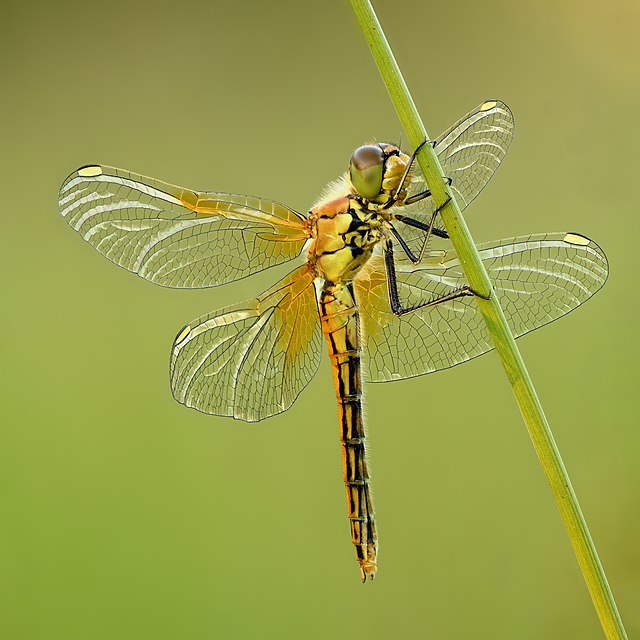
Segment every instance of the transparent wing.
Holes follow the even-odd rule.
[[[493,345],[482,316],[473,297],[466,297],[418,310],[402,316],[395,316],[391,310],[383,258],[377,254],[367,263],[354,283],[363,331],[365,375],[370,382],[381,382],[411,377],[451,367],[491,350]],[[479,245],[479,251],[514,334],[520,336],[565,315],[588,299],[603,286],[608,274],[608,265],[605,255],[598,245],[581,235],[560,233],[522,237]],[[435,252],[420,267],[397,265],[397,276],[400,298],[406,307],[441,297],[465,285],[466,281],[459,261],[454,252]]]
[[[291,209],[278,203],[250,196],[236,194],[196,192],[123,170],[103,165],[90,165],[77,170],[64,181],[59,194],[60,211],[70,225],[88,242],[111,261],[161,286],[184,288],[200,288],[220,285],[292,259],[299,255],[308,236],[304,226],[305,218]]]
[[[287,410],[316,372],[320,360],[322,336],[319,321],[313,275],[305,264],[258,298],[224,308],[193,321],[179,333],[173,345],[170,366],[171,387],[175,400],[206,413],[237,418],[248,421],[257,421]]]
[[[440,136],[436,141],[435,150],[444,171],[444,175],[452,180],[451,189],[461,210],[465,209],[476,197],[492,177],[505,156],[514,134],[514,121],[512,113],[506,104],[497,100],[488,100],[481,104]],[[408,216],[426,223],[430,223],[435,207],[432,198],[425,198],[412,205],[394,208],[394,213]],[[397,224],[398,229],[414,252],[419,252],[425,237],[424,232],[401,224]],[[420,169],[417,165],[413,170],[408,191],[409,196],[423,192],[429,188]],[[438,214],[435,219],[434,228],[444,230],[444,223]]]

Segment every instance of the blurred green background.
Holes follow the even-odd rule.
[[[57,189],[67,174],[84,163],[108,163],[183,185],[269,196],[305,212],[325,183],[343,170],[354,147],[373,138],[397,141],[402,131],[347,2],[5,2],[2,40],[3,207],[1,240],[4,355],[0,475],[0,634],[13,640],[268,638],[473,638],[510,639],[601,638],[601,632],[558,513],[495,354],[436,375],[368,388],[367,403],[370,455],[381,542],[380,570],[375,582],[362,587],[348,531],[333,390],[328,361],[289,413],[252,425],[199,414],[174,402],[168,387],[168,351],[177,328],[209,310],[253,296],[288,271],[288,265],[223,288],[191,292],[161,289],[113,266],[79,238],[56,212]],[[533,232],[575,230],[595,238],[608,254],[612,276],[603,291],[577,312],[519,342],[558,440],[630,635],[640,634],[640,477],[638,287],[639,9],[635,1],[557,0],[532,3],[377,1],[376,8],[432,137],[487,97],[502,97],[516,114],[516,139],[498,176],[467,212],[477,242]]]

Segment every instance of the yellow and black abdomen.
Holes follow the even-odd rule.
[[[363,581],[375,577],[377,566],[377,535],[366,460],[365,439],[362,405],[362,393],[358,321],[358,315],[353,295],[353,288],[350,283],[334,284],[326,281],[320,296],[320,312],[323,330],[330,354],[338,407],[342,448],[344,478],[352,539],[355,546]]]

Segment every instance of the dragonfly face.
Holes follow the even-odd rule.
[[[354,190],[361,198],[372,203],[385,204],[396,191],[409,164],[410,160],[409,156],[401,152],[396,146],[383,143],[372,145],[366,145],[358,148],[352,156],[349,167],[349,177]]]
[[[59,205],[63,217],[87,242],[110,260],[161,287],[202,288],[225,284],[299,257],[310,240],[308,255],[290,274],[257,298],[216,310],[192,321],[179,332],[171,349],[170,380],[172,392],[177,401],[206,413],[254,422],[288,410],[318,369],[324,336],[330,356],[337,398],[344,476],[351,533],[363,581],[376,575],[377,537],[367,469],[362,404],[362,383],[399,380],[455,366],[494,348],[486,326],[466,282],[460,262],[453,249],[427,250],[433,236],[448,237],[422,174],[410,168],[411,158],[390,144],[360,146],[353,155],[348,172],[329,186],[307,217],[271,199],[221,192],[199,192],[105,165],[88,165],[73,172],[60,188]],[[605,255],[595,242],[573,232],[522,237],[479,245],[478,249],[516,337],[561,317],[580,305],[602,287],[609,271]],[[506,104],[495,100],[483,103],[437,138],[434,147],[460,208],[464,209],[486,185],[504,157],[513,135],[513,118]],[[318,297],[314,282],[320,277],[324,282]]]

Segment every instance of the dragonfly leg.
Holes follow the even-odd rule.
[[[431,196],[431,191],[427,189],[427,190],[421,192],[408,197],[404,201],[404,205],[410,205],[414,203],[427,198]]]
[[[415,255],[410,248],[404,239],[399,233],[393,226],[394,225],[389,225],[394,236],[397,240],[406,254],[409,259],[415,264],[416,264],[420,261],[420,257]]]
[[[408,205],[413,204],[432,195],[430,190],[426,190],[421,192],[413,195],[405,199],[403,204]],[[448,177],[444,177],[444,179],[450,187],[453,181],[452,178]]]
[[[430,307],[464,297],[473,296],[488,300],[489,298],[481,295],[473,290],[469,285],[465,285],[443,296],[430,300],[426,302],[408,307],[403,306],[400,300],[393,256],[393,245],[391,240],[388,240],[385,246],[385,261],[387,276],[391,307],[394,314],[400,316],[407,314],[422,308]]]
[[[425,237],[419,254],[415,260],[409,256],[416,263],[421,262],[429,240],[432,234],[439,237],[448,238],[449,236],[446,231],[434,228],[434,222],[437,215],[451,200],[451,196],[448,196],[447,200],[433,211],[431,219],[428,224],[420,222],[414,219],[400,215],[395,218],[407,224],[421,229],[427,232]],[[404,249],[404,241],[402,241],[403,247]],[[394,235],[399,238],[398,234]]]
[[[417,220],[408,216],[398,214],[395,215],[395,219],[409,226],[417,228],[424,231],[430,231],[430,233],[436,236],[443,238],[449,238],[449,234],[445,231],[437,228],[433,228],[429,223],[425,223]]]

